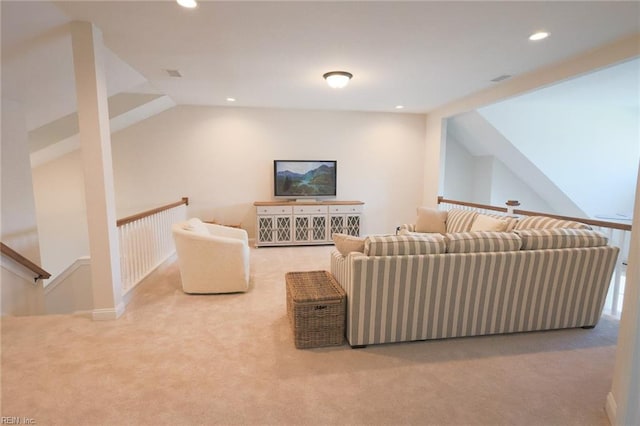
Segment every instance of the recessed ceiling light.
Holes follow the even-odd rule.
[[[402,109],[405,107],[402,105],[397,105],[396,104],[395,109]]]
[[[549,35],[549,33],[548,32],[540,31],[541,32],[537,32],[529,36],[529,40],[533,41],[537,41],[542,40],[548,37]]]
[[[236,100],[236,99],[231,97],[227,97],[226,100],[229,102],[235,102]]]
[[[196,0],[176,0],[179,5],[186,8],[195,8],[197,7],[197,3]]]

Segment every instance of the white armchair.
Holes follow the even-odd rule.
[[[185,293],[220,293],[243,292],[248,290],[249,278],[249,253],[248,238],[246,230],[205,223],[194,217],[188,221],[175,224],[172,227],[182,282],[182,288]]]

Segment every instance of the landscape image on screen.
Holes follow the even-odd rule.
[[[275,173],[276,196],[283,196],[300,197],[311,196],[331,196],[336,194],[336,165],[335,161],[323,162],[295,161],[277,161]]]

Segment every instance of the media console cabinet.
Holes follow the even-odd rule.
[[[355,236],[360,236],[361,216],[364,203],[360,201],[299,201],[277,202],[253,202],[256,209],[256,246],[301,245],[310,245],[331,244],[333,233],[343,233]]]

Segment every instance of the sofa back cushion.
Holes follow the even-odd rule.
[[[364,254],[370,256],[416,255],[433,254],[445,253],[446,247],[444,237],[439,234],[410,234],[406,235],[375,235],[366,237],[365,240]]]
[[[489,252],[493,252],[516,251],[520,250],[522,242],[520,238],[517,234],[510,232],[478,231],[473,232],[451,233],[445,235],[447,250],[448,253],[466,253]]]
[[[468,232],[470,229],[474,220],[478,214],[476,211],[456,208],[451,208],[453,209],[448,210],[446,224],[446,233],[464,232]]]
[[[514,229],[545,229],[560,228],[583,229],[591,229],[590,225],[574,221],[557,219],[545,216],[529,216],[519,220]]]
[[[516,230],[515,233],[519,235],[522,241],[522,250],[558,249],[565,248],[594,247],[599,246],[606,246],[608,241],[606,236],[597,231],[585,229],[557,228],[549,229],[536,229]]]
[[[480,213],[476,217],[473,222],[469,231],[471,232],[476,231],[484,231],[507,232],[512,231],[517,222],[517,218],[495,214],[485,214]]]
[[[424,233],[446,233],[446,227],[447,211],[441,211],[436,209],[424,207],[419,207],[417,210],[417,218],[414,231]]]

